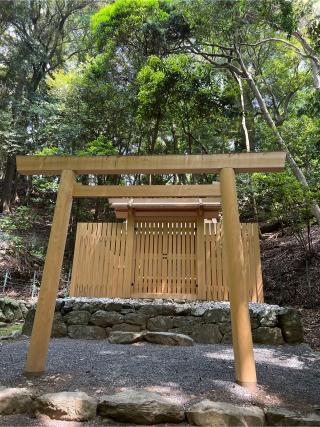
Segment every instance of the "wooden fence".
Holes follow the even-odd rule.
[[[78,223],[70,292],[70,296],[103,297],[123,297],[125,293],[125,281],[126,259],[133,261],[132,275],[130,286],[132,297],[186,298],[196,299],[198,294],[197,271],[197,228],[195,222],[136,222],[134,236],[134,255],[126,257],[126,240],[127,232],[125,223]],[[229,299],[227,270],[225,266],[226,254],[223,247],[223,228],[222,224],[206,223],[204,229],[205,280],[206,294],[206,299],[220,301]],[[263,289],[261,271],[259,241],[257,224],[242,224],[242,236],[246,269],[245,274],[248,287],[248,297],[250,301],[263,302]]]

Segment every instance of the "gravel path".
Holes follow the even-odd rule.
[[[233,358],[231,345],[196,345],[192,347],[167,347],[141,343],[134,345],[112,345],[105,341],[94,341],[63,339],[54,339],[50,344],[47,373],[40,377],[26,378],[22,373],[28,344],[28,340],[4,341],[0,343],[1,386],[21,386],[33,388],[36,393],[81,390],[97,396],[131,388],[150,390],[169,396],[175,401],[185,404],[205,397],[215,400],[229,400],[235,402],[253,403],[263,406],[269,404],[296,408],[319,405],[320,387],[320,362],[319,353],[314,353],[306,346],[255,346],[255,353],[259,383],[259,391],[253,395],[234,383]]]

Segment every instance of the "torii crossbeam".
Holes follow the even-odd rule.
[[[29,374],[41,374],[45,368],[59,282],[73,197],[217,197],[221,196],[227,264],[229,278],[232,331],[236,382],[247,387],[256,387],[256,372],[253,352],[252,337],[246,288],[244,277],[244,262],[235,179],[235,173],[272,172],[282,171],[284,168],[286,152],[264,152],[262,153],[251,153],[204,155],[114,156],[107,157],[45,156],[17,156],[17,170],[23,175],[61,175],[59,188],[47,251],[39,297],[25,370]],[[76,183],[75,176],[82,174],[132,174],[135,173],[151,174],[202,173],[220,173],[220,184],[186,186],[174,185],[158,186],[84,186]]]

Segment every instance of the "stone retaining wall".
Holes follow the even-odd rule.
[[[25,319],[27,314],[30,307],[26,302],[18,300],[14,300],[9,298],[0,298],[0,326],[5,326],[9,323],[11,323]]]
[[[188,335],[196,342],[206,344],[231,343],[230,307],[228,302],[175,301],[153,300],[110,299],[65,298],[67,299],[57,299],[52,333],[53,337],[67,337],[79,339],[106,339],[113,331],[136,332],[146,331],[165,332],[170,332]],[[294,308],[285,308],[274,305],[250,303],[250,313],[253,337],[255,343],[278,345],[286,343],[293,344],[303,342],[303,329],[299,313]],[[34,317],[35,309],[33,306],[28,313],[22,333],[30,336]]]

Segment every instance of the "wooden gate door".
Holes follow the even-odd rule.
[[[196,224],[193,222],[169,222],[137,222],[135,229],[135,256],[134,277],[132,295],[134,297],[196,298],[197,297],[196,250]]]

